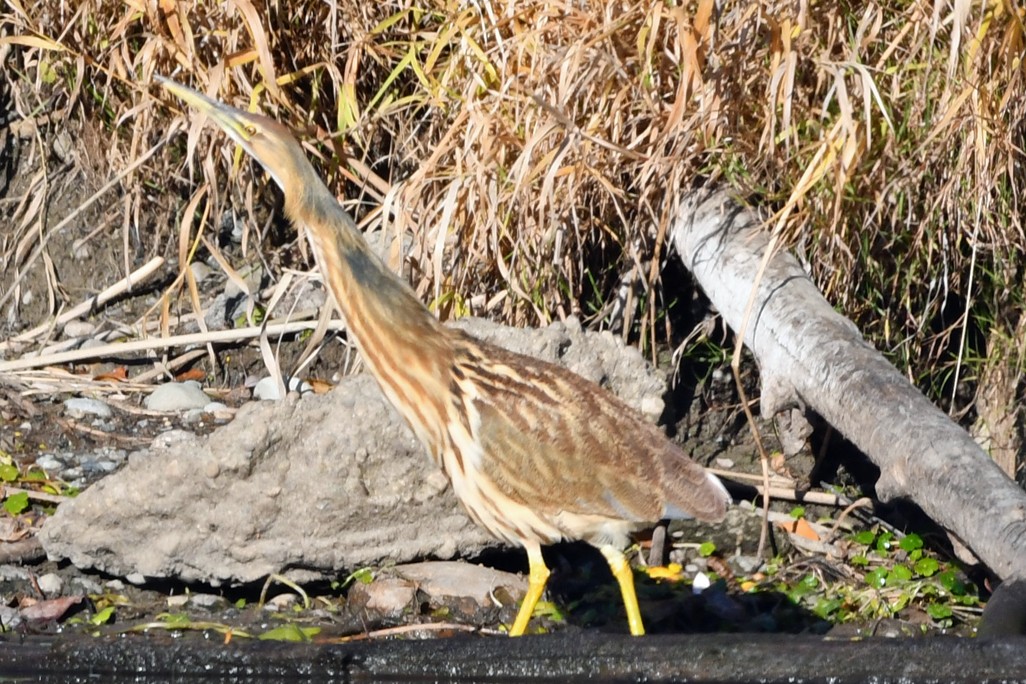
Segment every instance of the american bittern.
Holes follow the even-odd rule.
[[[174,82],[158,77],[164,87],[212,119],[271,175],[283,191],[285,212],[294,224],[305,228],[318,264],[368,368],[386,396],[448,476],[455,493],[471,517],[498,538],[525,547],[529,562],[529,588],[509,633],[523,635],[549,576],[540,547],[563,540],[585,540],[601,550],[621,588],[631,634],[644,634],[630,567],[622,553],[631,532],[665,518],[693,517],[712,522],[722,519],[730,497],[718,479],[694,462],[642,416],[602,388],[561,367],[510,352],[443,326],[417,298],[411,288],[385,267],[368,246],[349,214],[337,202],[286,127],[268,118],[239,111]]]

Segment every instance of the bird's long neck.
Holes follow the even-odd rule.
[[[439,383],[450,371],[452,350],[446,330],[418,299],[410,287],[387,268],[373,252],[351,218],[310,168],[308,177],[293,185],[298,190],[285,193],[285,212],[298,227],[306,230],[323,276],[346,320],[348,332],[355,341],[368,367],[391,402],[414,428],[431,451],[439,436],[420,433],[423,425],[433,423],[415,414],[429,409],[423,404],[434,403],[433,393],[448,389],[448,382]]]

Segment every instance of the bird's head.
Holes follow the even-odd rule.
[[[154,78],[167,90],[210,118],[250,155],[257,160],[287,194],[290,180],[300,177],[308,162],[301,148],[287,128],[276,121],[261,115],[242,111],[214,100],[190,88],[158,75]]]

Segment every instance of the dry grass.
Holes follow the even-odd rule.
[[[102,122],[102,169],[113,175],[165,140],[172,142],[122,183],[122,221],[110,224],[113,233],[142,214],[158,217],[155,233],[135,238],[124,228],[124,269],[152,254],[173,256],[181,267],[215,243],[207,238],[231,206],[250,216],[240,260],[269,243],[268,225],[256,221],[267,182],[222,139],[199,135],[202,123],[153,98],[151,75],[165,73],[240,106],[258,108],[299,128],[332,186],[369,228],[414,240],[406,265],[419,292],[447,317],[473,313],[525,325],[575,313],[644,341],[654,338],[657,315],[675,295],[659,288],[668,219],[675,211],[676,190],[701,182],[727,182],[741,195],[775,213],[770,224],[807,263],[824,293],[917,380],[929,371],[941,379],[932,389],[954,393],[958,377],[980,371],[987,337],[1012,337],[1022,319],[1023,225],[1024,10],[1011,2],[935,4],[874,0],[862,4],[742,2],[699,0],[680,6],[657,2],[399,2],[177,3],[166,0],[86,0],[76,3],[8,4],[1,17],[6,73],[17,81],[16,93],[72,117]],[[17,269],[39,268],[25,248],[41,235],[22,211],[0,249]],[[164,308],[201,306],[190,273],[183,266]],[[1004,352],[1017,386],[1024,355],[1021,341]],[[187,128],[188,139],[168,133]]]

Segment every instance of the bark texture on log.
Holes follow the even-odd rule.
[[[1001,578],[1026,577],[1026,493],[1007,477],[967,433],[927,399],[861,336],[855,325],[832,309],[791,254],[780,252],[772,256],[760,281],[755,281],[769,242],[769,233],[758,216],[734,202],[721,190],[701,190],[689,193],[671,230],[671,239],[679,254],[732,330],[741,329],[753,286],[758,287],[743,340],[758,360],[762,381],[761,412],[766,417],[794,407],[811,408],[857,446],[882,470],[876,490],[881,499],[907,498],[962,541]]]

